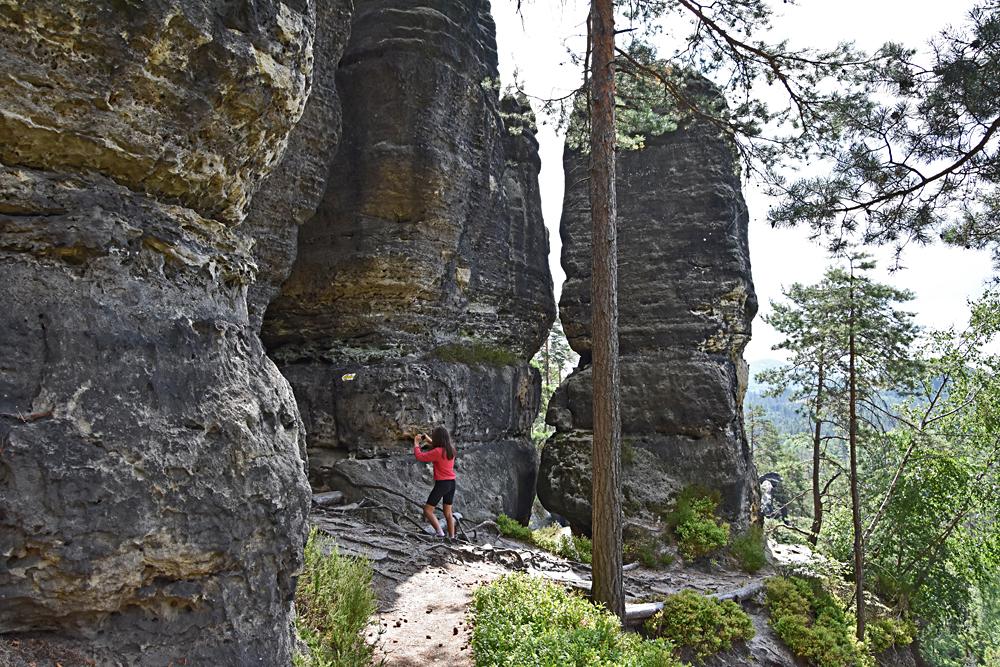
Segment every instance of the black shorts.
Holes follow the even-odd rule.
[[[454,479],[451,480],[440,480],[436,481],[427,499],[426,504],[432,506],[436,506],[438,502],[442,500],[444,505],[453,505],[454,497],[456,489],[456,483]]]

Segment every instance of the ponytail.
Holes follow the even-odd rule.
[[[447,459],[452,460],[456,457],[456,450],[451,440],[448,430],[442,426],[438,426],[433,431],[431,437],[433,443],[435,447],[442,447],[445,451]]]

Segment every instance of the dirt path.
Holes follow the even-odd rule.
[[[491,563],[445,564],[438,566],[428,566],[395,587],[392,593],[394,601],[381,609],[379,614],[380,630],[369,633],[369,639],[376,642],[376,665],[380,659],[389,667],[417,667],[436,664],[469,667],[473,664],[469,645],[471,631],[466,620],[475,588],[496,578],[508,571],[504,568]]]
[[[312,522],[335,541],[342,552],[371,558],[379,609],[366,639],[376,647],[376,663],[392,667],[419,667],[425,665],[473,666],[468,617],[475,588],[517,569],[583,589],[589,588],[590,568],[574,564],[536,548],[486,533],[468,543],[446,543],[415,530],[408,521],[388,520],[347,507],[313,512]],[[714,567],[703,569],[675,565],[658,571],[639,567],[625,572],[626,597],[631,601],[648,601],[688,588],[708,595],[739,593],[760,583],[774,571],[769,568],[752,576],[731,568]],[[759,632],[751,647],[721,655],[714,665],[781,665],[795,662],[773,637],[759,609],[753,616]],[[810,557],[789,546],[776,555],[776,560],[789,565]],[[764,656],[763,663],[753,662]]]

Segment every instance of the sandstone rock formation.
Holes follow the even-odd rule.
[[[5,295],[0,331],[0,632],[80,640],[98,664],[290,664],[291,600],[306,527],[309,491],[303,466],[304,436],[292,392],[265,352],[247,316],[246,290],[256,274],[250,241],[239,227],[253,193],[282,154],[289,132],[304,110],[312,76],[315,11],[310,2],[189,0],[137,3],[44,0],[28,3],[0,1],[0,266]]]
[[[547,242],[540,212],[537,147],[522,106],[498,101],[494,26],[486,0],[374,0],[357,6],[350,39],[336,76],[343,103],[343,134],[318,211],[300,230],[295,267],[265,315],[263,338],[294,390],[307,428],[311,478],[315,487],[341,489],[351,497],[370,495],[411,510],[405,498],[422,502],[429,486],[428,466],[412,461],[411,433],[444,423],[460,446],[458,507],[471,519],[503,512],[527,518],[533,496],[535,456],[528,434],[539,400],[539,379],[526,362],[539,347],[555,314],[547,263]]]
[[[756,301],[751,280],[747,239],[748,216],[735,169],[735,154],[712,128],[691,121],[674,132],[648,138],[644,150],[620,152],[617,167],[619,273],[619,308],[624,490],[627,516],[653,515],[669,506],[678,490],[695,483],[721,492],[723,513],[738,526],[745,525],[756,495],[756,480],[743,430],[742,406],[747,370],[741,355],[748,340]],[[571,346],[582,356],[580,366],[567,378],[550,401],[546,420],[558,430],[544,447],[537,489],[545,508],[566,517],[577,529],[590,532],[590,455],[592,419],[592,390],[590,368],[590,227],[586,157],[568,147],[565,155],[566,193],[560,231],[563,240],[562,263],[567,275],[560,302],[560,317]]]
[[[296,255],[299,226],[312,217],[325,192],[328,174],[341,135],[341,104],[336,85],[336,71],[350,32],[353,0],[324,0],[316,5],[316,32],[314,42],[314,66],[309,98],[301,118],[289,135],[287,149],[282,160],[268,176],[254,196],[247,218],[241,226],[241,232],[254,239],[253,253],[258,269],[256,281],[249,287],[248,306],[252,324],[259,332],[266,307],[278,293],[281,285],[288,276]]]

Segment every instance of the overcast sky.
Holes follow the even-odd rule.
[[[781,13],[775,22],[774,36],[789,39],[792,46],[832,46],[842,40],[853,40],[860,48],[873,49],[889,39],[918,47],[948,24],[960,24],[972,3],[965,0],[802,0],[796,5],[774,3]],[[515,0],[493,0],[493,11],[497,24],[501,79],[504,85],[513,81],[514,70],[528,93],[540,97],[558,97],[574,89],[582,78],[578,68],[568,61],[567,47],[579,53],[583,47],[583,24],[588,3],[581,0],[523,0],[522,18],[515,13]],[[765,220],[769,200],[750,183],[743,185],[750,211],[750,246],[753,277],[761,309],[753,326],[753,339],[744,353],[749,362],[782,357],[770,348],[780,339],[759,317],[769,310],[770,301],[780,299],[782,290],[795,282],[816,282],[829,262],[825,249],[808,241],[806,230],[771,229]],[[917,299],[910,305],[921,325],[935,328],[964,325],[968,315],[966,299],[977,296],[993,273],[989,253],[951,248],[938,244],[930,247],[909,248],[903,256],[904,269],[891,274],[882,272],[879,279],[914,291]],[[563,137],[557,135],[551,122],[540,117],[539,138],[542,169],[540,180],[544,216],[550,239],[550,264],[558,294],[564,275],[560,266],[558,226],[563,194],[562,151]],[[874,251],[882,267],[888,267],[891,251]]]

